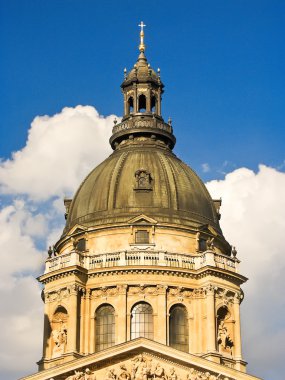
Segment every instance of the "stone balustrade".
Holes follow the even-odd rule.
[[[45,273],[49,273],[60,269],[75,266],[79,266],[89,270],[104,268],[121,267],[152,266],[176,268],[195,270],[201,269],[206,266],[210,266],[228,270],[234,272],[238,272],[238,260],[221,254],[217,254],[212,251],[206,251],[200,254],[189,254],[173,253],[161,251],[151,251],[136,250],[132,251],[123,251],[111,253],[91,254],[74,251],[51,258],[47,258]]]
[[[165,131],[171,134],[172,133],[172,129],[171,125],[168,124],[153,117],[145,117],[143,120],[131,119],[125,121],[121,123],[117,124],[113,127],[112,133],[115,134],[122,131],[131,129],[150,128],[154,129],[153,128]]]

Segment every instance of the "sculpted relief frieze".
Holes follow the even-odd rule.
[[[169,296],[176,297],[183,299],[200,298],[205,296],[205,292],[204,288],[188,289],[189,288],[177,287],[171,287],[169,290]]]
[[[112,365],[106,368],[95,368],[91,370],[88,368],[76,371],[71,375],[64,378],[64,380],[154,380],[152,379],[161,380],[235,380],[235,379],[226,377],[216,373],[212,373],[209,371],[200,370],[197,368],[187,368],[180,366],[179,367],[174,363],[163,361],[149,355],[144,355],[140,354],[129,360]],[[49,379],[53,380],[57,379]]]
[[[221,288],[218,288],[216,291],[216,297],[217,299],[221,299],[225,305],[233,304],[235,297],[238,296],[237,293],[234,292],[230,290]]]
[[[72,284],[72,285],[58,289],[53,291],[47,292],[44,295],[46,303],[47,302],[56,302],[54,301],[60,302],[62,299],[67,298],[71,295],[75,295],[79,293],[77,292],[85,293],[85,289],[83,287],[79,286],[76,284]]]

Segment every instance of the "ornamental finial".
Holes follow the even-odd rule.
[[[140,43],[139,48],[140,52],[144,52],[146,47],[145,48],[144,39],[144,27],[146,26],[143,22],[142,20],[141,22],[138,26],[141,28],[140,35]]]

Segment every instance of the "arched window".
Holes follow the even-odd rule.
[[[133,98],[131,97],[129,97],[128,102],[128,114],[132,113],[133,111],[133,106],[134,108],[133,102]]]
[[[185,352],[189,352],[189,343],[188,320],[188,315],[185,306],[181,305],[175,305],[170,309],[169,328],[169,340],[170,346],[177,349]]]
[[[96,325],[95,340],[95,350],[100,351],[111,346],[115,345],[115,312],[114,308],[110,305],[101,305],[96,311],[96,316],[95,321]]]
[[[156,113],[157,112],[156,109],[156,98],[157,97],[153,96],[151,98],[151,111],[152,113]]]
[[[141,113],[146,111],[146,99],[145,95],[141,94],[138,99],[138,112],[142,112]]]
[[[132,310],[131,315],[131,340],[139,337],[144,337],[149,339],[153,339],[153,311],[151,305],[145,302],[142,302],[135,305]]]

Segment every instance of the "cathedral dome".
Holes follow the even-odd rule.
[[[199,240],[195,234],[208,230],[201,240],[210,237],[217,237],[223,252],[228,254],[229,246],[222,234],[219,224],[219,211],[220,201],[213,201],[204,184],[192,169],[174,155],[172,151],[176,141],[173,131],[171,119],[166,123],[161,114],[161,97],[164,86],[161,81],[159,72],[155,73],[148,63],[144,53],[145,47],[143,37],[143,32],[141,32],[140,54],[134,67],[129,73],[125,72],[125,79],[121,86],[124,99],[124,116],[119,124],[115,119],[110,144],[114,151],[110,156],[90,173],[80,186],[72,201],[67,206],[67,221],[63,236],[68,235],[75,225],[79,225],[89,229],[118,228],[130,226],[131,221],[142,215],[150,219],[159,227],[164,229],[174,228],[186,231]]]
[[[71,204],[67,221],[67,228],[69,229],[78,224],[90,227],[109,224],[127,223],[131,218],[144,214],[154,219],[161,224],[177,224],[196,228],[202,225],[209,224],[218,232],[220,232],[217,213],[214,203],[205,186],[193,170],[179,159],[167,148],[159,147],[158,143],[148,144],[134,140],[125,147],[117,150],[108,158],[93,170],[82,183]]]

